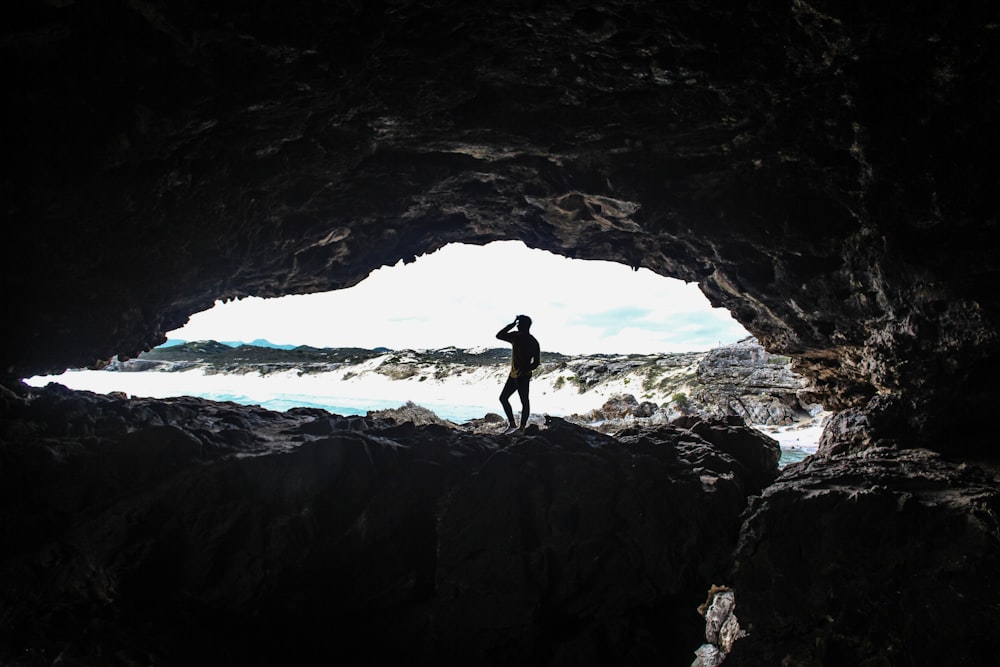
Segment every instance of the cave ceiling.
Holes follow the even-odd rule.
[[[2,351],[5,378],[18,378],[137,355],[219,299],[315,292],[352,286],[376,268],[460,242],[479,244],[507,238],[571,257],[610,260],[698,283],[713,305],[726,308],[770,350],[794,355],[828,407],[857,406],[876,394],[905,396],[909,406],[926,405],[959,387],[984,387],[997,350],[996,167],[1000,12],[993,3],[751,2],[737,8],[709,2],[395,2],[49,1],[7,3],[0,42],[4,76],[4,287],[8,318],[17,323]]]

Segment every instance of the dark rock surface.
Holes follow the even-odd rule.
[[[804,372],[818,381],[827,408],[860,405],[877,392],[897,393],[919,416],[891,424],[914,444],[933,444],[955,408],[972,412],[987,404],[997,362],[996,213],[997,79],[999,9],[987,2],[910,7],[796,3],[720,9],[711,3],[609,2],[590,9],[571,4],[402,2],[396,3],[246,3],[237,8],[219,2],[109,3],[11,3],[2,11],[6,101],[4,198],[8,240],[3,246],[7,315],[20,324],[3,347],[0,368],[10,378],[135,356],[217,299],[311,292],[352,285],[376,268],[459,241],[477,243],[512,238],[569,256],[612,260],[696,282],[716,305],[725,306],[772,352],[794,355]]]
[[[997,460],[995,436],[981,422],[995,407],[1000,363],[996,148],[1000,141],[1000,9],[995,2],[845,3],[828,0],[745,4],[637,2],[570,3],[288,2],[13,0],[0,8],[0,50],[6,120],[1,126],[5,318],[10,325],[0,352],[0,375],[15,392],[17,378],[136,356],[217,299],[313,292],[353,285],[374,269],[454,243],[514,239],[567,256],[611,260],[696,282],[715,305],[726,307],[772,353],[793,356],[826,409],[838,410],[815,462],[786,473],[747,522],[735,590],[737,613],[754,631],[733,650],[747,664],[841,664],[844,654],[875,664],[975,664],[996,647],[956,625],[964,610],[971,631],[996,626],[994,515],[977,505],[985,481],[965,480],[960,461]],[[357,496],[345,506],[362,511],[374,468],[400,475],[395,436],[372,442],[364,420],[313,419],[350,444],[342,451],[298,441],[287,453],[239,457],[233,448],[260,448],[256,410],[175,401],[95,411],[93,398],[44,394],[35,404],[54,410],[41,424],[17,400],[4,396],[3,488],[6,546],[3,629],[18,622],[19,659],[53,662],[52,646],[77,647],[62,659],[88,663],[99,646],[102,660],[135,663],[183,634],[193,647],[236,632],[224,612],[252,600],[290,621],[321,597],[332,606],[406,600],[429,585],[393,560],[397,553],[330,508],[321,525],[349,531],[335,537],[315,535],[302,498],[324,487],[319,471],[355,470],[341,482]],[[329,562],[343,573],[344,591],[307,585]],[[410,490],[418,512],[448,465]],[[940,478],[969,491],[968,501],[933,497]],[[801,553],[817,561],[800,605]],[[456,458],[469,462],[490,447],[481,434]],[[430,549],[415,526],[406,544],[423,558]],[[379,581],[363,564],[368,557],[395,574]],[[159,633],[179,618],[193,619],[186,633]],[[112,442],[92,439],[97,426],[121,433]],[[659,594],[671,577],[658,572],[648,591]],[[455,573],[447,590],[473,590]],[[160,576],[163,563],[182,563],[181,571]],[[557,576],[546,601],[562,601]]]
[[[746,428],[742,420],[736,417],[722,418],[707,418],[692,416],[685,416],[673,421],[672,426],[686,429],[714,445],[734,458],[742,465],[741,476],[746,482],[751,493],[756,495],[776,478],[775,471],[781,455],[780,448],[777,442],[761,432]]]
[[[929,451],[876,448],[856,457],[817,458],[785,468],[779,480],[751,503],[736,557],[736,614],[750,637],[737,642],[725,665],[979,665],[995,663],[1000,647],[996,624],[1000,594],[1000,481],[997,470],[946,461]]]
[[[0,520],[5,544],[0,567],[0,660],[4,665],[219,664],[370,664],[391,660],[415,664],[687,664],[701,640],[697,607],[708,587],[726,575],[749,490],[777,472],[776,461],[754,468],[684,428],[665,427],[618,440],[557,419],[517,437],[489,436],[439,424],[419,425],[376,417],[341,417],[309,408],[280,413],[188,398],[157,401],[95,395],[54,386],[4,398],[0,469]]]

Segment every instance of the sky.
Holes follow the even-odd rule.
[[[267,299],[252,297],[222,304],[192,316],[184,327],[167,333],[169,339],[235,341],[267,340],[275,344],[398,349],[485,348],[506,346],[494,334],[521,313],[533,318],[532,332],[544,350],[566,354],[642,354],[703,351],[747,337],[749,333],[724,309],[714,309],[695,284],[662,277],[646,269],[635,270],[613,262],[569,259],[546,251],[530,249],[518,241],[501,241],[482,246],[453,244],[417,258],[416,262],[380,268],[353,288],[332,292]]]

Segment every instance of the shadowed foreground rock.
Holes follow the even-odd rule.
[[[997,663],[1000,645],[995,623],[1000,606],[1000,486],[996,474],[971,465],[951,463],[926,450],[873,449],[860,456],[811,460],[786,467],[778,481],[752,502],[736,556],[736,612],[749,637],[738,642],[725,665],[928,665],[973,666]]]
[[[569,257],[608,260],[691,282],[815,385],[811,398],[834,412],[817,463],[787,471],[748,517],[733,589],[737,615],[750,630],[731,657],[752,665],[887,665],[996,664],[996,517],[990,476],[973,476],[973,462],[998,459],[995,433],[982,425],[1000,399],[1000,267],[996,146],[1000,144],[1000,5],[987,1],[908,3],[814,1],[733,3],[608,0],[599,3],[356,1],[14,1],[0,7],[5,123],[0,124],[4,242],[0,246],[7,328],[0,368],[6,387],[32,375],[133,358],[218,300],[311,293],[350,287],[377,269],[454,244],[510,239]],[[663,432],[618,445],[578,430],[541,431],[498,454],[502,441],[430,425],[417,427],[179,401],[128,402],[51,391],[32,402],[3,398],[1,627],[5,657],[22,664],[296,662],[297,654],[341,658],[352,648],[411,661],[443,651],[481,650],[478,659],[664,661],[695,646],[678,619],[700,602],[736,529],[743,480],[728,456],[677,444],[677,473]],[[935,450],[938,459],[885,448]]]
[[[13,665],[194,664],[309,664],[313,661],[405,660],[407,664],[688,664],[701,640],[701,620],[695,611],[709,586],[726,575],[746,500],[747,466],[686,429],[669,427],[619,440],[556,419],[515,439],[467,432],[445,426],[340,416],[304,409],[281,413],[189,398],[156,401],[94,395],[53,386],[3,398],[0,482],[5,550],[0,565],[0,660]],[[750,471],[756,477],[777,474],[774,466]]]

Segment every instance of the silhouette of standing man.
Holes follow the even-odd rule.
[[[512,323],[507,325],[496,334],[498,339],[510,342],[512,346],[511,368],[509,376],[499,398],[507,417],[509,426],[506,432],[523,431],[527,424],[530,413],[529,394],[529,387],[532,371],[540,365],[540,348],[537,339],[529,333],[532,322],[531,318],[525,315],[518,315]],[[515,391],[518,393],[522,408],[519,428],[516,424],[509,399]],[[511,331],[516,325],[517,331]]]

